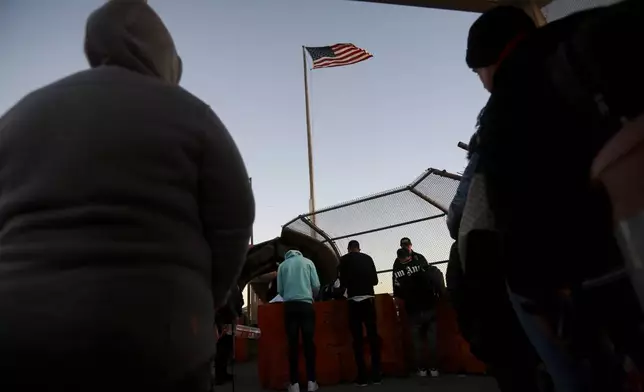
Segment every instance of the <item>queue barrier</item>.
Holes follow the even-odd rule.
[[[316,315],[315,333],[317,382],[321,385],[333,385],[343,382],[353,382],[357,375],[348,323],[346,299],[314,303]],[[258,307],[258,322],[261,334],[258,344],[258,374],[263,389],[283,390],[289,383],[287,346],[284,325],[283,303],[264,304]],[[375,296],[378,328],[381,345],[382,372],[386,376],[408,376],[411,367],[409,327],[402,302],[394,300],[388,293]],[[447,301],[442,301],[437,306],[438,359],[441,371],[445,373],[465,372],[470,373],[485,373],[485,366],[469,352],[469,347],[458,331],[455,313]],[[306,376],[303,352],[300,345],[300,382],[306,382]],[[370,366],[369,346],[365,335],[365,362]]]
[[[234,349],[234,357],[236,362],[239,363],[247,362],[251,360],[251,354],[249,348],[249,340],[257,340],[261,337],[261,332],[260,328],[241,325],[236,325],[234,329],[235,338]],[[233,328],[231,324],[225,324],[222,329],[222,334],[233,335]]]

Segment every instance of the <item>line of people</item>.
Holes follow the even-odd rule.
[[[341,257],[338,269],[338,279],[327,287],[329,297],[318,297],[322,300],[335,298],[348,300],[348,327],[352,337],[354,354],[357,370],[356,385],[361,387],[382,382],[381,354],[381,344],[378,332],[374,288],[379,282],[373,258],[361,251],[359,241],[351,240],[348,244],[347,254]],[[439,377],[436,350],[437,334],[436,304],[446,291],[443,275],[435,266],[429,264],[423,255],[412,250],[411,240],[405,237],[401,239],[392,270],[393,295],[404,303],[410,322],[414,363],[420,377]],[[284,302],[284,317],[289,353],[290,392],[296,392],[300,390],[298,365],[299,357],[299,339],[301,334],[308,381],[307,390],[311,392],[318,389],[315,370],[315,350],[314,337],[315,319],[314,301],[320,291],[320,284],[314,264],[294,248],[285,253],[284,260],[278,267],[276,295]],[[366,332],[371,358],[371,373],[367,372],[364,354],[363,327]]]
[[[464,337],[470,342],[473,353],[487,364],[503,392],[544,390],[540,369],[547,371],[551,391],[568,392],[625,390],[624,357],[644,371],[643,313],[630,280],[623,276],[624,259],[614,235],[611,206],[604,189],[592,183],[590,176],[592,162],[606,142],[627,122],[644,111],[640,90],[632,90],[644,82],[633,66],[642,62],[627,43],[644,36],[644,2],[627,0],[612,6],[581,12],[538,28],[523,10],[508,6],[499,6],[481,15],[469,30],[466,61],[491,95],[478,119],[477,130],[469,142],[468,164],[448,213],[447,223],[453,243],[446,280]]]

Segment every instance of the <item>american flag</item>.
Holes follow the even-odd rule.
[[[322,47],[306,47],[306,49],[310,55],[313,61],[313,69],[351,65],[368,59],[374,56],[370,53],[352,44],[343,43]]]

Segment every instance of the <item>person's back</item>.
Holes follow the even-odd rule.
[[[93,69],[72,75],[28,95],[0,119],[0,188],[1,257],[0,268],[0,312],[4,317],[0,342],[0,366],[4,370],[0,385],[36,386],[41,384],[65,386],[66,390],[110,388],[126,380],[131,387],[149,388],[177,384],[190,372],[207,363],[214,351],[214,312],[242,266],[254,215],[253,200],[243,162],[228,132],[209,107],[177,85],[182,68],[170,36],[157,15],[143,2],[108,2],[88,19],[85,50]]]
[[[314,334],[315,330],[315,310],[313,306],[313,301],[320,287],[320,283],[314,263],[303,256],[301,252],[292,249],[287,251],[284,256],[284,261],[279,265],[277,274],[278,294],[284,299],[284,323],[288,346],[290,384],[288,388],[289,392],[299,392],[299,343],[301,334],[306,367],[308,386],[308,391],[313,392],[319,388],[316,381],[315,350]]]
[[[347,289],[347,297],[352,298],[358,296],[374,296],[374,286],[378,284],[378,278],[373,259],[368,255],[358,251],[356,252],[349,252],[341,257],[339,266],[341,285]]]
[[[368,255],[361,252],[359,241],[351,240],[348,244],[348,253],[341,257],[338,270],[342,288],[346,288],[348,301],[347,306],[349,327],[352,337],[354,354],[357,370],[356,384],[360,386],[366,386],[370,381],[376,384],[381,383],[380,339],[378,335],[376,307],[374,297],[374,286],[378,284],[378,277],[373,259]],[[366,331],[371,357],[371,373],[370,378],[367,374],[363,343],[363,330]]]
[[[293,250],[289,250],[285,255],[285,260],[278,268],[277,285],[278,283],[278,292],[286,302],[305,302],[312,303],[315,296],[319,290],[320,284],[315,267],[312,261],[304,257],[299,251]]]

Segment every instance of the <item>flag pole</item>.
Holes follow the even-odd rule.
[[[312,214],[315,210],[315,201],[314,180],[312,135],[310,115],[310,105],[308,81],[308,73],[306,57],[306,50],[304,45],[302,47],[304,78],[305,102],[307,133],[308,160],[309,180],[309,190],[310,194],[309,203],[309,212]],[[315,225],[315,215],[311,215],[310,217],[313,224]]]

